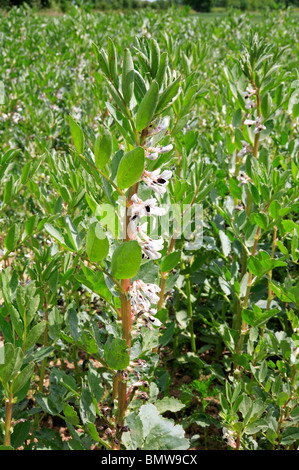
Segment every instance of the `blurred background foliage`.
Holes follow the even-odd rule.
[[[202,12],[208,12],[214,10],[224,10],[232,8],[239,9],[243,11],[247,10],[252,11],[270,9],[274,9],[279,10],[294,6],[299,8],[299,0],[0,0],[0,7],[5,8],[10,8],[14,6],[19,6],[26,4],[31,7],[35,7],[43,9],[53,9],[65,12],[70,8],[75,5],[90,11],[94,9],[105,10],[130,9],[138,9],[147,7],[154,9],[165,9],[170,7],[179,5],[188,7],[195,11]]]

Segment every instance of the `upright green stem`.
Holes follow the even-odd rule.
[[[7,401],[6,399],[5,408],[5,417],[4,430],[4,434],[3,445],[5,446],[9,446],[12,444],[10,443],[11,427],[12,410],[13,402],[13,397],[11,393],[10,392]]]
[[[252,285],[252,274],[253,273],[249,272],[246,293],[240,309],[242,315],[242,311],[248,307],[249,298]],[[244,337],[246,333],[247,327],[247,323],[242,319],[241,325],[241,329],[239,339],[237,346],[236,351],[237,354],[241,354],[244,341]],[[260,235],[260,228],[259,226],[255,237],[255,241],[253,246],[251,255],[254,257],[256,252],[257,247]]]
[[[44,301],[45,314],[46,328],[45,326],[44,337],[43,346],[46,347],[48,343],[48,307],[46,297]],[[45,372],[47,360],[45,357],[42,362],[41,370],[40,375],[39,390],[42,394],[43,392],[43,386],[45,374]]]
[[[268,274],[268,294],[267,305],[266,310],[269,310],[274,296],[271,288],[272,274],[272,269]],[[274,257],[277,240],[277,228],[278,227],[274,226],[274,230],[273,237],[271,255],[271,259],[275,258]],[[261,335],[263,338],[264,334],[264,326],[262,326],[261,329]]]
[[[122,279],[121,284],[122,290],[120,294],[121,306],[121,316],[123,337],[126,341],[127,346],[130,351],[131,345],[132,319],[131,302],[128,293],[130,285],[130,279]],[[118,423],[123,427],[127,406],[127,385],[125,379],[124,381],[121,376],[118,381]],[[128,207],[127,203],[124,219],[124,233],[123,242],[125,243],[130,240],[128,229],[129,222]],[[137,193],[138,188],[138,184],[136,184],[129,189],[127,202],[130,204],[133,194]],[[116,393],[114,389],[114,394]]]
[[[241,341],[242,333],[247,327],[243,328],[242,319],[242,312],[243,308],[240,300],[237,305],[236,319],[235,326],[236,329],[239,333],[239,340],[243,343],[244,337]],[[245,247],[243,245],[242,249],[241,274],[241,280],[247,271],[247,252]],[[251,193],[249,190],[247,195],[246,210],[246,214],[249,219],[252,212],[253,201]],[[261,102],[259,90],[253,81],[252,85],[256,91],[256,95],[257,115],[260,119],[261,115]],[[254,138],[253,155],[257,160],[258,154],[260,138],[260,134],[256,133]]]

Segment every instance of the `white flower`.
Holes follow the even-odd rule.
[[[248,109],[253,109],[256,105],[256,103],[252,101],[247,101],[245,105],[245,108]]]
[[[74,106],[72,110],[73,114],[73,116],[74,120],[79,121],[81,119],[82,113],[82,109],[80,107]]]
[[[18,112],[14,112],[12,115],[12,121],[17,124],[20,120],[23,120],[24,122],[24,117],[19,114]]]
[[[249,127],[250,127],[256,123],[256,121],[254,120],[246,119],[244,122],[244,124],[248,126]]]
[[[58,89],[55,94],[55,96],[58,101],[62,100],[63,96],[63,91],[60,89]]]
[[[133,281],[129,289],[130,295],[138,299],[141,299],[145,297],[150,304],[156,304],[159,300],[159,296],[156,294],[160,292],[160,287],[157,285],[150,283],[146,283],[143,281],[139,279],[140,280]]]
[[[128,214],[130,218],[130,222],[138,218],[139,220],[143,216],[155,215],[160,216],[165,214],[165,209],[158,207],[156,207],[158,203],[156,199],[152,197],[144,201],[139,198],[135,193],[131,199],[132,203],[128,210]]]
[[[240,157],[244,157],[245,156],[249,153],[250,149],[250,144],[245,141],[241,141],[242,145],[243,145],[242,149],[238,152],[238,156]]]
[[[128,234],[131,239],[138,241],[139,245],[141,246],[143,258],[152,259],[157,259],[161,258],[161,253],[158,253],[164,248],[164,240],[160,236],[158,240],[154,240],[148,236],[145,232],[147,226],[147,222],[142,225],[138,226],[133,223],[128,224]]]
[[[244,122],[245,125],[249,125],[247,126],[250,127],[253,125],[255,125],[254,133],[256,134],[267,128],[262,124],[261,119],[262,118],[258,117],[254,120],[246,119]]]
[[[229,446],[236,449],[237,448],[237,444],[234,437],[235,435],[235,433],[231,430],[228,429],[224,427],[222,431],[223,431],[223,438],[227,443]]]
[[[159,300],[159,296],[157,295],[160,291],[159,286],[150,283],[146,283],[141,280],[136,280],[130,285],[129,292],[131,299],[131,304],[133,316],[137,321],[141,317],[145,317],[146,321],[146,326],[148,321],[152,324],[156,326],[160,326],[161,322],[153,316],[157,313],[157,310],[151,307],[151,304],[156,304]]]
[[[164,170],[160,175],[160,171],[159,169],[151,172],[146,170],[145,169],[142,176],[142,180],[152,189],[157,193],[160,194],[164,194],[166,191],[166,186],[167,186],[172,175],[172,172],[169,170]]]
[[[148,147],[146,150],[146,156],[151,160],[156,160],[160,153],[161,154],[170,152],[173,148],[173,145],[171,144],[168,145],[163,147],[154,148],[156,147]]]
[[[254,132],[256,134],[262,131],[263,130],[267,129],[266,128],[261,122],[261,118],[257,117],[255,122],[256,126]]]
[[[161,132],[165,131],[165,132],[167,131],[169,126],[170,118],[171,117],[167,116],[165,117],[164,117],[161,123],[161,124],[149,131],[148,135],[150,136],[155,135]]]
[[[256,95],[256,90],[252,89],[249,87],[247,87],[246,91],[242,93],[245,100],[247,100],[247,99],[252,97],[255,93]]]
[[[237,186],[241,186],[247,184],[248,182],[252,182],[252,180],[247,176],[245,172],[241,171],[237,177],[238,181],[240,181],[239,185]]]

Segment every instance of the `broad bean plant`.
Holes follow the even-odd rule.
[[[73,6],[67,14],[57,17],[46,17],[26,7],[12,10],[0,17],[0,42],[3,48],[0,77],[0,159],[1,289],[0,324],[0,450],[169,450],[210,449],[247,450],[290,450],[298,448],[298,372],[299,322],[298,318],[299,198],[298,119],[299,114],[297,26],[289,11],[269,14],[259,24],[249,15],[230,13],[220,21],[192,14],[186,9],[170,9],[165,12],[89,13]]]

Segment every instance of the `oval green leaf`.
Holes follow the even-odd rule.
[[[134,277],[137,273],[140,266],[141,261],[142,257],[141,248],[137,241],[132,240],[128,242],[124,242],[121,246],[117,247],[113,254],[112,258],[111,267],[112,275],[118,279],[129,279]]]
[[[118,168],[117,177],[117,184],[120,189],[128,188],[140,180],[142,174],[144,169],[144,158],[145,160],[144,151],[142,147],[138,147],[125,154],[121,160]]]
[[[158,103],[159,95],[159,88],[158,83],[154,80],[142,100],[137,112],[136,121],[136,127],[137,131],[141,131],[147,127],[150,123],[153,117]]]
[[[133,95],[134,87],[134,65],[131,53],[129,49],[125,49],[124,54],[123,66],[122,79],[122,91],[124,99],[127,105],[129,106],[131,99]]]
[[[105,258],[108,254],[109,250],[109,242],[107,237],[105,233],[102,228],[100,223],[95,222],[90,226],[87,237],[86,249],[89,260],[93,262],[98,262]]]
[[[69,116],[69,121],[73,142],[76,149],[79,154],[82,154],[84,147],[84,136],[81,127],[76,123],[72,117],[73,116]]]
[[[112,136],[109,130],[107,129],[103,129],[102,134],[97,137],[95,143],[94,149],[95,163],[98,169],[99,168],[103,168],[109,160],[112,154],[113,148],[113,141]]]

